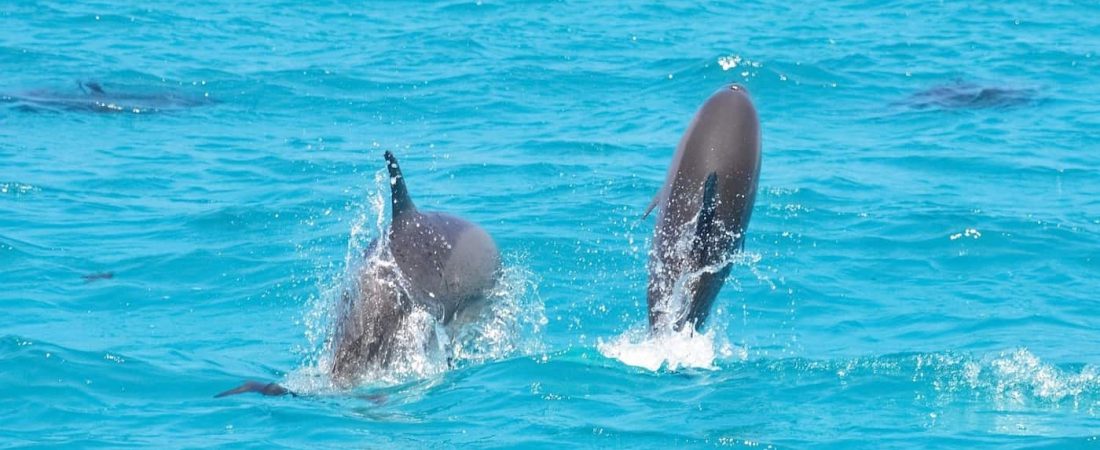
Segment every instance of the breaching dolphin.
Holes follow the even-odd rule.
[[[651,331],[680,330],[686,325],[701,329],[721,288],[731,269],[731,256],[744,246],[744,235],[750,219],[755,198],[761,161],[761,134],[757,114],[746,88],[735,84],[721,89],[709,98],[695,116],[678,145],[669,168],[665,183],[646,212],[659,208],[648,264],[649,277],[647,292],[648,314]]]
[[[404,326],[414,308],[421,308],[434,315],[436,319],[446,326],[465,308],[485,298],[500,277],[501,259],[497,247],[489,234],[477,225],[447,213],[421,211],[413,203],[397,160],[389,151],[385,155],[390,178],[392,205],[392,218],[386,242],[394,264],[386,264],[387,258],[368,257],[369,264],[360,271],[357,285],[358,293],[346,297],[335,338],[332,373],[335,379],[349,379],[369,368],[386,366],[394,356],[396,331]],[[375,242],[367,252],[386,251]]]
[[[395,157],[387,150],[385,157],[390,178],[392,218],[384,239],[375,239],[365,253],[365,264],[355,274],[351,289],[343,296],[332,336],[332,362],[329,372],[336,384],[349,385],[360,375],[372,369],[385,368],[406,349],[407,337],[401,336],[401,331],[410,329],[408,321],[413,320],[415,311],[425,312],[444,325],[448,325],[465,309],[485,299],[501,276],[501,256],[491,236],[478,225],[447,213],[422,211],[415,206],[409,194],[405,179]],[[250,381],[236,388],[217,395],[221,396],[252,392],[268,395],[294,394],[275,384]]]

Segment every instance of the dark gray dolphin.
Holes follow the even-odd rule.
[[[746,90],[738,85],[730,85],[713,94],[696,114],[676,149],[664,185],[645,214],[659,208],[648,264],[649,274],[647,300],[651,330],[679,330],[686,324],[701,328],[731,268],[731,254],[743,247],[745,231],[750,219],[755,198],[761,159],[761,137],[757,113]]]
[[[399,335],[418,317],[412,313],[418,310],[426,312],[444,325],[448,325],[465,309],[485,299],[501,276],[501,258],[497,247],[490,235],[477,225],[448,213],[420,211],[413,203],[397,160],[389,151],[385,155],[390,178],[392,219],[385,238],[373,241],[365,253],[365,264],[356,273],[350,290],[343,296],[332,337],[332,365],[329,369],[334,382],[349,385],[360,375],[369,370],[388,367],[406,348],[408,337]],[[223,396],[251,392],[267,395],[294,394],[276,384],[250,381],[237,388],[217,394]]]
[[[935,86],[910,95],[903,104],[915,109],[939,108],[944,109],[962,109],[999,108],[1026,105],[1035,102],[1036,91],[1032,89],[985,85],[959,80],[953,82]]]
[[[414,204],[407,190],[406,181],[394,156],[386,151],[385,156],[390,177],[392,205],[392,218],[384,248],[374,242],[368,253],[388,251],[392,259],[369,254],[368,265],[360,271],[357,285],[358,295],[347,295],[335,338],[332,373],[337,380],[347,380],[371,367],[385,367],[394,356],[397,331],[405,326],[413,309],[418,307],[429,312],[444,325],[448,325],[461,310],[485,298],[500,277],[501,259],[497,247],[489,234],[477,225],[447,213],[421,211]]]
[[[101,84],[96,82],[77,82],[78,89],[72,92],[45,90],[34,90],[20,93],[0,95],[0,103],[8,103],[19,109],[27,111],[73,111],[111,113],[144,113],[172,111],[211,104],[213,100],[207,97],[192,96],[173,92],[143,92],[118,88],[105,90]]]

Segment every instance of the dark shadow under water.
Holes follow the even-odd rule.
[[[956,80],[950,83],[938,85],[915,93],[899,103],[914,109],[969,109],[1004,108],[1030,105],[1036,103],[1037,92],[1035,89],[974,83],[960,80]]]
[[[61,112],[68,111],[98,113],[130,113],[134,114],[176,111],[215,104],[215,100],[206,95],[194,95],[181,92],[160,90],[156,91],[145,88],[109,85],[105,87],[97,82],[76,82],[76,88],[69,90],[36,89],[13,93],[0,94],[0,102],[16,110],[24,112]]]

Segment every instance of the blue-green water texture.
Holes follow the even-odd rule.
[[[12,1],[0,7],[0,447],[521,448],[1084,448],[1100,446],[1100,4],[1093,2],[854,0],[830,2],[406,1],[353,3],[329,1]],[[452,213],[483,225],[501,247],[506,273],[493,307],[462,330],[442,335],[443,354],[408,355],[405,365],[346,388],[324,374],[335,302],[368,241],[385,230],[388,188],[382,153],[397,154],[418,207]],[[646,336],[646,261],[655,218],[641,216],[660,187],[677,143],[698,107],[712,92],[733,81],[748,87],[759,114],[764,142],[760,186],[744,249],[720,295],[706,333],[661,340]],[[212,397],[249,379],[280,382],[300,395]]]

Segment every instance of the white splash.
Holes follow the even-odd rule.
[[[714,329],[701,333],[687,327],[678,332],[674,331],[652,334],[644,326],[628,331],[609,342],[598,341],[597,348],[605,357],[616,359],[628,365],[652,371],[657,371],[663,368],[670,371],[685,369],[698,369],[717,370],[716,361],[736,358],[740,360],[747,360],[747,352],[742,348],[735,347],[731,344]]]
[[[519,262],[513,262],[504,266],[501,278],[489,296],[478,305],[466,309],[456,318],[451,326],[450,353],[453,364],[460,365],[471,364],[500,359],[515,354],[533,354],[543,350],[539,338],[543,328],[548,323],[542,301],[537,297],[537,285],[535,276]]]
[[[742,62],[742,58],[738,55],[733,55],[729,56],[724,56],[720,57],[717,61],[723,71],[727,71],[737,67]]]
[[[754,61],[743,58],[739,55],[727,55],[718,58],[717,62],[723,71],[727,71],[742,67],[741,76],[743,78],[755,77],[759,68],[763,67],[763,63],[758,61]]]
[[[997,399],[1003,402],[1007,401],[1017,403],[1030,395],[1040,399],[1056,402],[1062,401],[1066,397],[1076,398],[1095,386],[1100,379],[1100,370],[1093,366],[1086,366],[1078,373],[1065,371],[1045,362],[1025,348],[1020,348],[1010,353],[1004,352],[988,364],[993,379],[991,384]]]
[[[973,228],[967,228],[961,233],[956,233],[949,236],[950,240],[956,240],[963,237],[969,237],[975,239],[979,239],[982,235],[977,229]]]
[[[736,348],[728,341],[723,324],[721,308],[716,308],[709,322],[719,326],[713,326],[701,333],[688,324],[677,331],[674,325],[684,320],[688,312],[691,286],[706,274],[718,273],[730,266],[748,266],[758,278],[767,279],[754,268],[761,258],[758,254],[739,251],[729,253],[712,264],[692,270],[687,270],[675,277],[660,277],[654,282],[666,284],[659,286],[669,295],[658,300],[651,308],[661,314],[651,332],[648,323],[631,329],[609,342],[598,341],[597,348],[604,356],[618,360],[628,365],[655,371],[664,368],[672,372],[681,369],[700,369],[717,370],[716,361],[735,357],[740,360],[747,360],[747,351],[743,348]],[[690,255],[696,243],[695,227],[697,217],[684,224],[677,233],[675,239],[665,250],[666,258],[650,259],[648,270],[652,273],[661,273],[674,269],[664,266],[664,260],[674,260],[676,255]],[[741,290],[735,277],[727,277],[725,282],[732,284],[725,289]],[[733,231],[727,231],[729,242],[736,242],[741,236]]]

